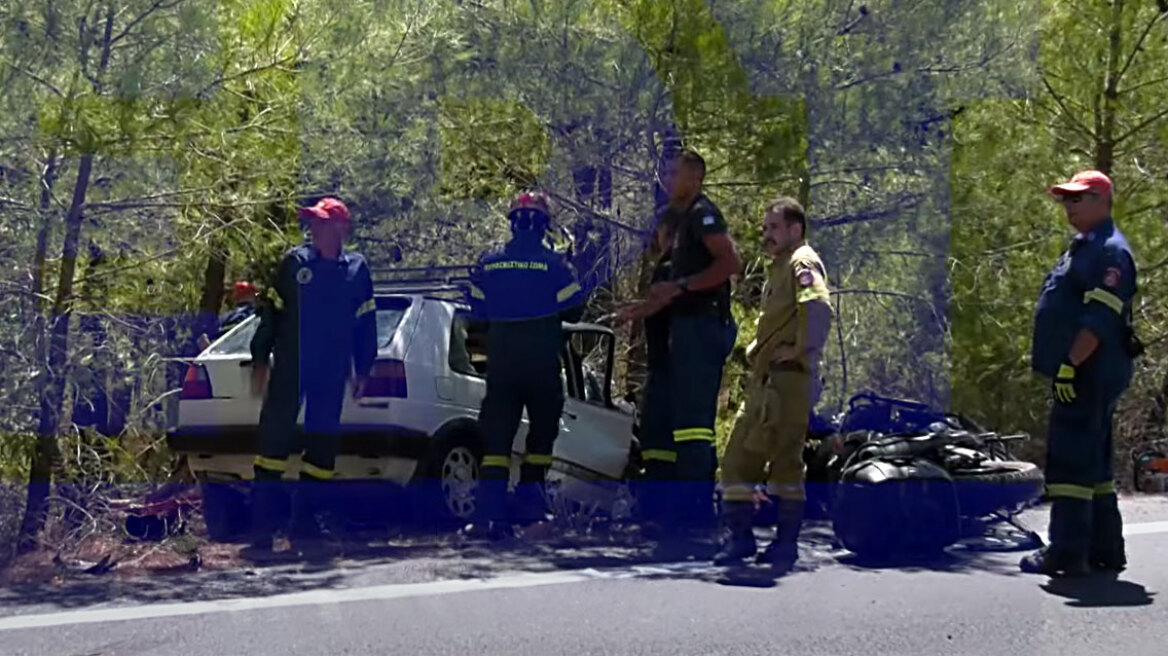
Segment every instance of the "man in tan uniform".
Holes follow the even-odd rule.
[[[819,395],[818,364],[832,316],[825,268],[817,253],[805,242],[806,219],[804,210],[796,200],[782,196],[769,203],[763,219],[764,248],[772,260],[764,294],[763,307],[754,342],[746,350],[751,370],[745,406],[739,413],[722,462],[723,520],[728,535],[714,562],[722,566],[755,555],[757,548],[752,530],[754,507],[754,488],[766,479],[769,498],[778,505],[779,524],[775,539],[759,559],[760,564],[770,564],[776,571],[789,572],[797,558],[796,542],[803,517],[805,501],[802,454],[811,411]]]

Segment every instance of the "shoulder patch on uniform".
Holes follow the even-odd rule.
[[[702,225],[707,226],[711,226],[716,224],[716,218],[712,215],[706,215],[702,220]]]
[[[1110,287],[1114,287],[1118,285],[1121,277],[1121,272],[1119,268],[1110,267],[1106,269],[1103,280],[1104,284]]]
[[[301,284],[307,284],[312,281],[313,275],[311,269],[307,267],[303,267],[299,269],[296,275],[297,282]]]

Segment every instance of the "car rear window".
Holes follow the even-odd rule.
[[[397,297],[383,297],[377,299],[377,317],[378,350],[388,347],[401,323],[405,313],[410,304],[410,299]]]
[[[376,315],[378,350],[388,347],[400,325],[410,304],[410,299],[398,297],[382,297],[377,299],[377,310]],[[253,316],[241,324],[223,339],[208,350],[209,355],[242,355],[250,353],[250,343],[259,324],[258,318]]]
[[[259,323],[257,316],[252,316],[238,326],[223,339],[214,345],[208,350],[208,354],[221,355],[237,355],[250,353],[250,343]]]

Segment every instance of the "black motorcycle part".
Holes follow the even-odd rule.
[[[954,481],[944,469],[928,460],[873,458],[853,464],[843,471],[832,511],[834,532],[845,548],[860,556],[880,559],[911,558],[933,555],[955,543],[961,536],[961,510]]]

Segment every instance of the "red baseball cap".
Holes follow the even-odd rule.
[[[234,299],[239,300],[248,297],[256,293],[256,289],[252,283],[244,281],[234,283]]]
[[[350,222],[350,216],[349,211],[343,202],[333,197],[327,197],[322,199],[312,207],[303,208],[298,211],[298,215],[302,218],[316,218],[326,220],[338,220],[346,222]]]
[[[1090,192],[1105,196],[1109,196],[1112,192],[1112,184],[1110,178],[1102,172],[1094,170],[1085,170],[1074,174],[1070,181],[1048,188],[1048,192],[1057,195],[1063,195]]]

